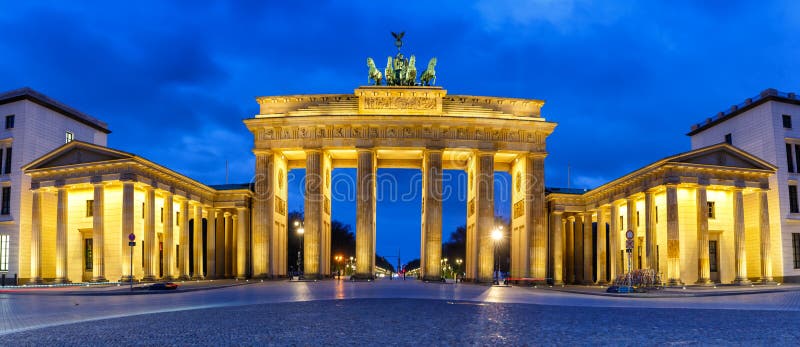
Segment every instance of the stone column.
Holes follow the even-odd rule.
[[[232,271],[234,258],[233,256],[235,247],[235,244],[233,240],[233,234],[234,234],[232,226],[233,221],[232,218],[232,214],[229,212],[224,212],[224,222],[225,244],[225,260],[224,273],[225,278],[230,278],[234,272]]]
[[[192,279],[196,280],[200,280],[204,279],[203,240],[203,226],[202,209],[201,205],[198,203],[194,205],[194,216],[193,251],[193,260],[194,269]]]
[[[666,183],[666,190],[667,216],[667,251],[668,255],[667,272],[668,284],[672,286],[682,285],[680,270],[680,252],[679,229],[678,201],[677,192],[677,184],[673,183]]]
[[[216,212],[214,208],[210,206],[205,208],[207,217],[206,246],[206,271],[205,278],[216,278],[216,224],[217,223]]]
[[[597,267],[596,271],[597,277],[597,283],[603,285],[607,284],[606,263],[607,254],[606,241],[606,214],[609,208],[604,206],[598,209],[597,216],[597,248],[596,261]]]
[[[619,234],[619,208],[613,201],[610,206],[609,235],[609,252],[611,253],[609,257],[609,263],[610,277],[612,282],[616,280],[617,274],[622,273],[621,267],[624,265],[619,262],[620,247]]]
[[[584,283],[584,263],[583,258],[584,254],[583,250],[584,246],[584,225],[585,213],[580,213],[575,216],[574,237],[574,284],[580,284]]]
[[[645,251],[646,263],[646,267],[658,271],[657,265],[656,246],[656,227],[654,214],[655,210],[654,193],[651,191],[645,191]]]
[[[168,280],[174,279],[174,269],[176,265],[175,260],[174,247],[174,226],[173,195],[171,191],[166,191],[163,196],[164,203],[163,210],[163,236],[164,240],[163,261],[163,270],[164,278]]]
[[[273,162],[274,154],[269,151],[255,151],[256,163],[254,185],[254,196],[252,210],[253,219],[252,250],[253,267],[254,277],[263,278],[275,273],[274,265],[270,260],[270,250],[272,243],[271,239],[274,233],[269,231],[273,230],[274,205],[274,160]]]
[[[574,257],[575,247],[574,237],[575,221],[575,216],[571,216],[567,218],[566,229],[566,277],[567,283],[575,283],[575,261]]]
[[[155,272],[156,274],[155,268],[156,262],[153,260],[157,253],[157,241],[155,229],[155,190],[151,186],[146,186],[144,194],[144,217],[144,270],[143,281],[153,281],[156,279]]]
[[[305,194],[303,248],[303,261],[304,277],[311,279],[322,278],[322,273],[320,268],[323,262],[322,255],[322,245],[323,193],[322,195],[323,184],[321,168],[322,168],[323,152],[318,149],[306,150],[306,167]]]
[[[92,177],[93,189],[93,232],[92,230],[93,245],[92,249],[93,255],[93,273],[92,282],[105,282],[109,281],[105,278],[104,259],[104,186],[99,177]]]
[[[529,227],[530,234],[528,238],[530,245],[529,260],[531,276],[537,279],[543,279],[546,277],[547,259],[547,244],[548,240],[547,227],[547,219],[545,201],[544,178],[544,162],[545,156],[540,154],[530,154],[527,159],[526,166],[526,196],[525,194],[526,206],[529,210],[527,223]]]
[[[585,214],[584,220],[583,239],[583,263],[584,261],[583,270],[583,284],[594,284],[593,258],[593,252],[592,223],[593,223],[591,210]]]
[[[423,179],[423,212],[424,216],[423,231],[424,258],[422,264],[424,267],[424,280],[438,281],[441,277],[442,224],[441,225],[442,211],[442,150],[438,149],[427,149],[424,154],[422,173]]]
[[[761,277],[760,282],[767,284],[774,283],[773,280],[771,254],[771,247],[770,224],[769,217],[767,189],[761,189],[757,191],[759,198],[759,216],[760,246],[761,268]]]
[[[633,231],[634,235],[634,247],[632,251],[632,261],[630,265],[632,269],[638,268],[637,256],[638,254],[638,234],[636,216],[636,201],[634,197],[629,197],[626,199],[627,203],[626,219],[625,219],[627,227],[625,231],[629,230]]]
[[[188,199],[185,199],[180,202],[179,238],[180,245],[179,266],[180,275],[179,279],[184,280],[190,280],[189,257],[190,257],[189,240],[189,214]]]
[[[477,213],[476,225],[477,229],[479,258],[478,261],[478,280],[481,282],[491,282],[493,279],[493,272],[496,268],[495,259],[495,252],[496,242],[492,239],[491,234],[496,227],[494,217],[494,181],[493,177],[494,173],[494,152],[479,152],[476,156],[478,170],[475,172],[476,194],[475,198]]]
[[[562,216],[563,212],[557,210],[552,212],[551,217],[551,233],[553,241],[552,254],[553,252],[553,281],[554,285],[560,285],[564,284],[562,276],[563,266],[563,257],[562,253],[563,245],[561,236],[562,234]]]
[[[122,275],[121,282],[129,282],[135,277],[131,272],[131,252],[134,250],[129,245],[129,235],[134,232],[134,181],[122,181],[122,189],[121,234],[121,242],[120,247],[122,247],[121,255]]]
[[[32,213],[31,236],[31,243],[30,247],[31,253],[31,275],[29,283],[34,284],[42,283],[41,272],[41,256],[42,222],[42,211],[41,206],[42,194],[41,189],[39,189],[32,184]]]
[[[733,188],[733,205],[734,227],[735,266],[735,272],[736,276],[733,283],[737,285],[748,285],[752,283],[747,277],[745,228],[744,219],[743,188],[738,186]]]
[[[374,150],[359,148],[357,162],[357,202],[356,257],[356,272],[355,276],[359,278],[373,278],[375,269],[375,229],[376,207],[376,159]]]
[[[698,244],[697,248],[698,262],[698,279],[696,284],[703,285],[708,285],[712,283],[710,279],[709,246],[708,214],[707,193],[707,187],[704,185],[699,185],[696,189],[696,196],[697,240]]]
[[[246,279],[246,254],[247,242],[246,244],[247,236],[247,221],[246,208],[242,207],[237,207],[237,215],[233,216],[233,221],[236,226],[236,243],[237,241],[236,250],[236,266],[235,270],[237,279]]]
[[[66,188],[60,185],[57,192],[57,205],[56,228],[56,274],[55,283],[68,283],[67,252],[67,237],[68,215],[68,192]]]

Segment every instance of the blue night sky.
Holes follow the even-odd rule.
[[[0,1],[0,91],[29,86],[110,124],[109,146],[138,154],[208,184],[225,183],[225,160],[229,162],[231,182],[248,182],[253,174],[252,137],[241,121],[257,113],[256,95],[347,93],[366,82],[366,56],[381,61],[395,52],[390,31],[406,31],[403,52],[416,55],[421,62],[438,56],[437,82],[451,93],[544,99],[543,116],[559,124],[547,144],[546,185],[567,186],[567,166],[571,167],[571,187],[592,188],[670,154],[689,150],[689,126],[769,87],[798,92],[797,62],[800,51],[800,1],[674,1],[489,0],[476,2],[450,1],[436,5],[410,1],[272,1],[138,1],[133,3],[60,1]],[[377,253],[388,255],[401,250],[405,261],[419,255],[419,196],[407,199],[386,197],[378,205]],[[444,239],[465,219],[465,202],[455,194],[445,202]],[[334,218],[354,226],[354,199],[344,192],[332,205]],[[415,170],[380,170],[379,174],[397,178],[400,193],[411,190]],[[292,210],[302,209],[301,170],[295,170],[289,205]],[[334,186],[351,178],[354,170],[336,169]],[[451,171],[452,178],[445,186],[457,190],[464,175]],[[497,213],[508,216],[508,198],[498,197]],[[498,175],[500,188],[508,175]]]

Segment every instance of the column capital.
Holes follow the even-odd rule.
[[[434,153],[438,152],[441,153],[444,151],[444,147],[442,146],[427,146],[424,151],[426,153]]]
[[[223,214],[224,217],[227,218],[231,216],[232,214],[229,212],[225,211]]]
[[[544,159],[546,158],[548,154],[545,152],[528,152],[524,154],[531,159]]]
[[[261,155],[266,156],[273,155],[274,153],[272,150],[268,149],[253,149],[252,152],[257,156]]]
[[[303,151],[306,153],[322,153],[324,152],[322,148],[316,147],[313,147],[309,148],[303,148]]]

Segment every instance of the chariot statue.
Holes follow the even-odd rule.
[[[436,78],[434,69],[437,61],[435,57],[430,60],[427,68],[420,77],[420,81],[417,83],[417,78],[416,57],[412,54],[408,59],[399,51],[403,44],[402,39],[405,33],[403,32],[396,33],[392,32],[398,52],[394,57],[390,56],[387,57],[387,64],[382,74],[375,64],[373,58],[367,58],[368,72],[368,80],[375,85],[380,85],[384,79],[387,86],[415,86],[420,85],[429,86],[435,83]]]

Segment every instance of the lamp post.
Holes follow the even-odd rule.
[[[500,269],[499,254],[497,250],[498,245],[503,237],[502,226],[499,226],[492,231],[491,236],[494,241],[494,249],[496,265],[497,269],[494,276],[494,284],[499,284],[499,273]]]
[[[457,267],[455,272],[454,273],[454,279],[458,280],[457,279],[457,275],[461,272],[461,269],[462,259],[458,258],[456,261]]]
[[[298,236],[299,242],[297,261],[297,265],[298,275],[302,278],[302,257],[303,241],[304,229],[302,221],[294,220],[294,225],[296,232]]]
[[[339,255],[336,255],[334,258],[336,262],[337,266],[337,280],[340,280],[341,278],[341,261],[343,260],[343,256]]]

